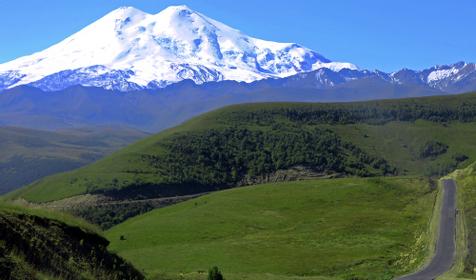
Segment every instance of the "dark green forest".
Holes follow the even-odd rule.
[[[252,130],[244,128],[228,128],[220,130],[214,129],[195,133],[179,135],[170,138],[162,144],[167,152],[165,156],[143,155],[142,159],[149,165],[155,167],[159,175],[164,178],[165,183],[182,184],[219,185],[234,185],[246,178],[253,178],[274,173],[279,170],[285,170],[295,166],[304,166],[317,173],[337,173],[347,175],[370,176],[394,174],[395,170],[383,159],[374,156],[370,156],[354,145],[343,140],[330,130],[315,128],[307,130],[282,126],[271,130]]]

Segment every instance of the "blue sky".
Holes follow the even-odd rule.
[[[476,1],[472,0],[401,0],[397,1],[385,0],[237,0],[131,0],[127,1],[109,0],[83,0],[79,1],[59,0],[0,0],[0,63],[41,50],[63,39],[114,9],[121,6],[133,6],[150,13],[155,13],[170,5],[185,4],[195,10],[240,30],[249,35],[264,39],[285,42],[296,42],[315,50],[332,60],[352,62],[362,68],[377,69],[392,71],[405,67],[415,69],[421,69],[437,64],[445,64],[460,61],[476,62]]]

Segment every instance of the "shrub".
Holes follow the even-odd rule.
[[[213,266],[209,271],[208,278],[208,280],[224,280],[224,278],[222,274],[217,266]]]
[[[421,148],[420,153],[420,158],[423,159],[429,158],[433,159],[442,154],[446,153],[447,149],[448,149],[448,145],[442,143],[434,140],[428,142]]]

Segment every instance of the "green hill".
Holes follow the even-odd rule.
[[[88,193],[105,195],[116,198],[138,199],[192,194],[237,186],[268,182],[328,176],[422,175],[444,174],[465,163],[476,159],[476,125],[476,94],[465,95],[351,103],[320,104],[298,103],[278,103],[239,105],[229,107],[206,114],[134,144],[106,158],[88,166],[74,171],[45,178],[7,197],[22,198],[35,202],[53,201]]]
[[[400,178],[355,178],[311,180],[260,185],[217,192],[169,207],[155,210],[133,218],[107,231],[106,235],[111,242],[110,248],[146,272],[149,277],[160,279],[206,279],[206,274],[200,273],[215,265],[221,268],[226,279],[389,279],[417,268],[428,253],[429,236],[428,227],[436,197],[436,188],[425,179],[414,177]]]
[[[107,251],[108,241],[103,237],[91,226],[83,222],[68,216],[52,212],[48,212],[3,205],[0,205],[0,279],[22,280],[27,279],[131,279],[143,279],[142,274],[118,256]]]
[[[59,131],[45,131],[14,127],[0,127],[0,194],[4,193],[28,184],[45,176],[74,169],[86,165],[115,151],[139,139],[144,138],[147,134],[131,129],[115,127],[111,127],[72,129]]]

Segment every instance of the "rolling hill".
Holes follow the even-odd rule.
[[[45,202],[88,193],[100,193],[113,196],[140,197],[158,197],[191,194],[236,186],[269,181],[286,180],[294,176],[343,176],[347,175],[368,176],[391,174],[411,175],[424,174],[443,174],[468,159],[476,160],[476,144],[471,140],[476,134],[474,123],[476,119],[476,94],[469,94],[452,97],[438,97],[353,103],[317,104],[295,103],[275,103],[232,106],[200,116],[181,125],[145,139],[127,147],[93,164],[74,171],[45,178],[11,195],[10,198],[21,197],[30,201]]]
[[[7,194],[4,198],[68,211],[110,229],[107,233],[112,249],[154,278],[173,278],[203,279],[206,275],[201,272],[213,265],[219,265],[230,279],[366,279],[387,279],[416,269],[427,256],[430,237],[429,223],[436,195],[435,184],[421,176],[440,176],[476,160],[476,94],[346,103],[274,103],[235,105],[208,113],[135,143],[85,167],[41,179],[20,190]],[[150,209],[189,199],[183,203],[151,211]],[[277,255],[273,248],[289,252]],[[345,251],[336,244],[346,245]]]
[[[147,134],[133,129],[114,127],[105,127],[73,129],[58,131],[44,131],[13,127],[0,127],[0,194],[2,194],[37,180],[45,176],[74,169],[95,161],[147,135]]]
[[[193,119],[181,125],[142,140],[90,165],[73,171],[46,177],[6,196],[10,200],[23,199],[31,203],[45,202],[53,208],[65,210],[107,228],[132,216],[172,203],[211,191],[261,183],[330,177],[400,175],[444,175],[458,167],[462,167],[476,159],[476,144],[473,140],[476,136],[476,94],[465,95],[347,103],[275,103],[238,105],[224,108]]]

